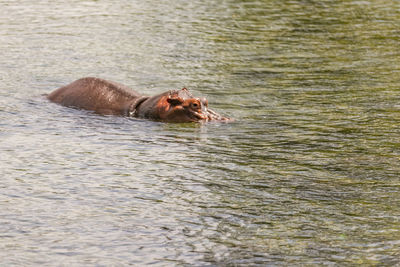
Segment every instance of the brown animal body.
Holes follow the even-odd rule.
[[[179,90],[171,90],[155,96],[143,96],[124,85],[98,78],[86,77],[75,81],[50,93],[47,98],[53,102],[66,106],[89,110],[106,115],[116,115],[150,119],[159,121],[170,122],[188,122],[211,121],[231,121],[231,119],[224,117],[209,109],[207,100],[203,98],[196,98],[192,96],[186,88]]]

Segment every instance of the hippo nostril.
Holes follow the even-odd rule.
[[[205,107],[208,107],[208,100],[206,98],[202,98],[201,101]]]

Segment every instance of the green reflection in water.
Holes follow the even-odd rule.
[[[4,242],[9,250],[2,250],[2,256],[15,255],[15,262],[29,263],[39,258],[46,262],[57,260],[70,263],[98,262],[123,265],[146,263],[245,265],[267,264],[300,265],[395,265],[399,257],[399,157],[400,15],[399,2],[382,0],[372,1],[156,1],[74,2],[77,6],[59,2],[19,2],[18,6],[3,5],[6,11],[0,18],[0,46],[3,50],[1,73],[3,84],[1,91],[2,136],[7,138],[2,144],[7,155],[1,163],[6,187],[11,186],[1,202],[8,207],[2,210]],[[233,124],[178,125],[99,117],[46,105],[39,101],[35,107],[26,104],[27,92],[38,95],[75,79],[79,76],[95,75],[125,83],[146,94],[186,86],[194,90],[194,94],[208,96],[212,108],[237,120]],[[56,242],[63,242],[64,246],[53,248]]]
[[[399,189],[397,177],[400,170],[398,137],[399,93],[400,71],[399,67],[400,19],[398,4],[392,1],[373,2],[333,1],[230,1],[214,5],[215,10],[222,10],[219,19],[212,21],[212,27],[203,28],[194,22],[195,33],[200,32],[210,41],[207,45],[214,57],[202,62],[211,81],[203,80],[203,84],[211,83],[234,104],[222,106],[232,112],[242,121],[235,134],[210,140],[212,145],[201,148],[209,158],[204,158],[205,168],[210,168],[210,186],[215,195],[215,203],[205,203],[203,216],[210,217],[215,225],[215,232],[210,238],[217,243],[208,260],[234,263],[261,262],[275,262],[320,264],[330,262],[373,265],[395,263],[394,255],[398,255],[398,207]]]

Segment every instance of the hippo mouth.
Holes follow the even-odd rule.
[[[205,109],[207,110],[199,112],[193,111],[189,112],[189,116],[192,120],[193,121],[197,122],[198,121],[222,121],[226,122],[228,121],[232,121],[231,119],[224,117],[216,112],[210,109]]]
[[[214,111],[210,109],[207,109],[207,121],[215,121],[226,122],[230,122],[234,121],[234,120],[223,116]]]
[[[208,115],[208,111],[205,115],[203,112],[201,112],[192,111],[188,114],[192,121],[196,122],[199,121],[207,121],[209,117]]]

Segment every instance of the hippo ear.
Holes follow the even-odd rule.
[[[183,88],[179,91],[179,95],[182,97],[187,98],[193,98],[193,96],[185,86],[184,88]]]
[[[182,104],[184,101],[181,97],[175,96],[170,96],[167,98],[167,102],[174,106]]]

